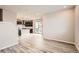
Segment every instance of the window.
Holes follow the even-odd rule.
[[[41,34],[42,32],[42,26],[41,19],[36,19],[35,24],[35,33]]]

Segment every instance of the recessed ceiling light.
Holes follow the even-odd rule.
[[[67,6],[64,6],[64,8],[67,8]]]

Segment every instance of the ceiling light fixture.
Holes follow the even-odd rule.
[[[67,6],[64,6],[64,8],[67,8]]]

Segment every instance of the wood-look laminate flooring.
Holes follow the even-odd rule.
[[[18,40],[19,43],[17,45],[13,46],[10,47],[2,50],[0,50],[0,53],[77,53],[78,52],[74,45],[65,43],[59,42],[56,41],[43,39],[41,35],[39,35],[33,34],[35,35],[30,35],[23,37],[19,37],[19,42]]]

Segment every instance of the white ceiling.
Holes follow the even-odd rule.
[[[1,8],[12,11],[17,13],[17,17],[26,17],[27,15],[30,16],[39,16],[43,15],[47,13],[51,13],[52,11],[52,13],[56,11],[58,11],[64,9],[71,8],[74,6],[65,6],[65,8],[64,7],[64,5],[0,5],[0,9]]]

